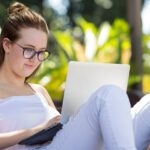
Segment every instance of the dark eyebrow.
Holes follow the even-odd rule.
[[[34,45],[28,44],[23,45],[26,47],[30,47],[36,49],[36,47]],[[43,49],[44,50],[48,49],[45,47],[43,48],[39,48],[42,50]]]

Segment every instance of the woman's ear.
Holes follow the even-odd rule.
[[[2,43],[4,51],[6,52],[4,53],[9,53],[12,45],[11,46],[11,42],[8,38],[4,38]]]

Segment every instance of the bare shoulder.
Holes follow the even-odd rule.
[[[28,83],[30,84],[30,85],[34,90],[39,92],[43,94],[44,95],[49,93],[47,91],[46,88],[39,84]]]
[[[40,92],[46,99],[49,105],[55,108],[54,104],[47,90],[46,89],[46,88],[39,84],[36,84],[30,83],[30,86],[36,91]]]

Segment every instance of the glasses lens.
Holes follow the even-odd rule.
[[[35,50],[34,50],[30,48],[24,48],[24,57],[28,59],[32,58],[35,54]]]
[[[38,59],[41,61],[43,61],[47,59],[49,55],[49,52],[47,51],[40,51],[39,56],[38,54]]]

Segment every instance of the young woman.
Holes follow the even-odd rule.
[[[82,106],[77,114],[70,119],[56,135],[51,143],[47,145],[33,146],[19,145],[18,143],[43,129],[60,122],[60,115],[56,109],[50,97],[45,89],[39,85],[28,83],[27,80],[39,67],[42,61],[43,61],[48,57],[49,53],[47,49],[48,29],[45,21],[41,16],[24,5],[16,2],[9,7],[8,17],[2,29],[0,40],[0,149],[11,150],[25,150],[36,149],[45,150],[43,149],[52,150],[99,150],[103,147],[108,150],[136,150],[134,142],[129,101],[124,91],[117,87],[112,85],[105,86],[100,88],[92,94],[84,105]]]

